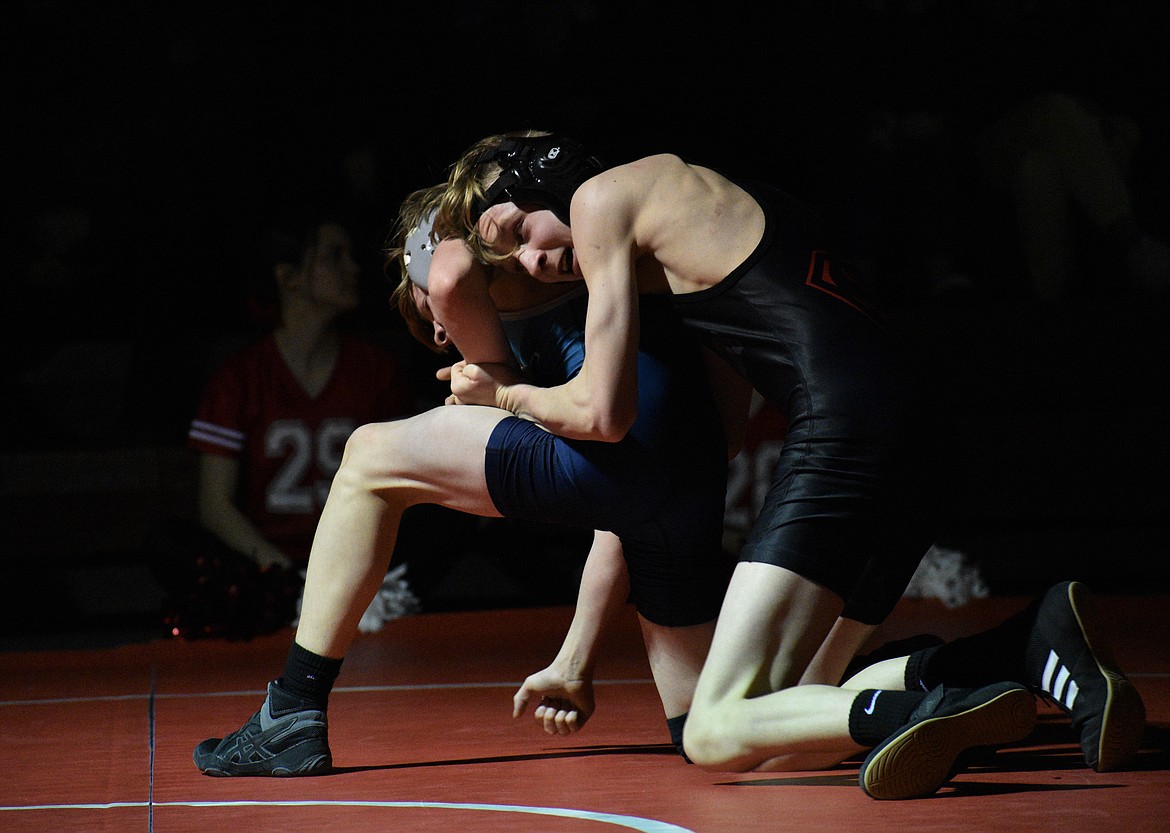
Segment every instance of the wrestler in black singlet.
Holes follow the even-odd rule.
[[[753,385],[758,392],[787,415],[788,433],[769,493],[740,558],[783,566],[843,596],[846,616],[872,625],[883,621],[900,598],[921,559],[933,542],[936,489],[932,470],[934,433],[920,375],[843,264],[834,262],[824,245],[824,236],[810,213],[782,191],[756,183],[739,183],[763,207],[767,220],[763,239],[748,259],[717,285],[698,292],[671,296],[685,323]]]

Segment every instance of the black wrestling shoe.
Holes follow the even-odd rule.
[[[1142,741],[1145,725],[1145,708],[1139,693],[1117,666],[1104,635],[1091,593],[1082,583],[1067,580],[1050,588],[1043,597],[1027,644],[1026,665],[1029,685],[1036,694],[1049,698],[1072,718],[1072,727],[1078,734],[1086,763],[1095,770],[1102,772],[1118,769],[1135,755]]]
[[[1035,697],[1018,683],[1004,682],[976,689],[948,689],[940,685],[932,690],[910,716],[908,723],[872,750],[864,760],[859,773],[860,787],[872,798],[885,800],[923,797],[935,793],[953,774],[958,756],[969,748],[1003,744],[1019,740],[1031,733],[1036,721]]]
[[[242,728],[221,739],[213,738],[201,742],[193,751],[194,764],[206,774],[216,776],[299,776],[324,774],[332,769],[332,759],[328,744],[326,719],[324,711],[303,708],[303,704],[285,692],[275,683],[269,683],[268,694],[263,705]]]

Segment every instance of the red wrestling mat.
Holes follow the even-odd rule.
[[[632,610],[612,636],[599,674],[597,713],[583,732],[565,739],[546,736],[527,718],[511,720],[511,696],[521,679],[551,659],[572,612],[562,608],[420,615],[392,622],[381,633],[360,636],[347,659],[330,705],[331,740],[338,773],[311,779],[215,779],[196,771],[190,751],[201,739],[236,728],[260,705],[266,680],[279,674],[292,631],[244,643],[162,641],[107,650],[5,654],[0,706],[5,745],[0,775],[0,829],[9,832],[197,833],[218,830],[450,833],[454,830],[559,833],[746,833],[752,831],[946,830],[1165,833],[1170,815],[1170,620],[1167,597],[1104,596],[1119,660],[1144,696],[1150,717],[1144,746],[1132,771],[1098,775],[1085,767],[1063,714],[1042,705],[1039,728],[1025,743],[991,754],[982,766],[964,772],[932,798],[905,802],[873,802],[858,788],[856,762],[828,772],[750,774],[706,773],[684,763],[669,745]],[[993,624],[1023,606],[1024,599],[981,599],[952,611],[933,601],[905,600],[885,628],[885,639],[926,631],[952,638]]]

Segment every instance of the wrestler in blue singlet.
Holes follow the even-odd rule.
[[[486,451],[486,478],[493,501],[502,515],[610,531],[620,536],[631,582],[631,596],[641,616],[665,627],[692,625],[716,619],[731,567],[722,550],[722,525],[727,469],[725,437],[704,376],[695,373],[702,365],[698,346],[682,329],[666,298],[646,298],[640,306],[640,344],[638,360],[638,418],[624,439],[617,443],[571,440],[554,435],[528,420],[506,417],[493,432]],[[501,316],[514,354],[531,382],[547,387],[565,382],[579,371],[583,360],[587,297],[584,287],[539,308]]]

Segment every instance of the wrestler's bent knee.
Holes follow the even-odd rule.
[[[393,423],[374,423],[360,426],[351,433],[345,444],[342,460],[331,485],[331,490],[349,488],[369,490],[375,481],[385,480],[390,466],[399,456],[394,451],[397,431]]]
[[[684,727],[683,747],[686,757],[697,766],[706,770],[728,772],[744,772],[752,770],[756,761],[747,756],[747,752],[732,736],[732,732],[727,730],[730,720],[721,719],[718,711],[696,713],[693,708]]]

